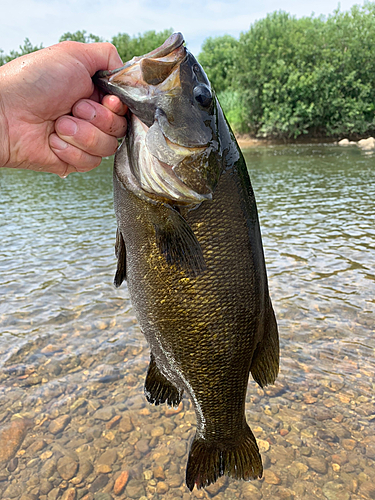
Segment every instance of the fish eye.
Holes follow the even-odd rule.
[[[209,107],[212,101],[212,94],[209,88],[205,85],[199,85],[195,87],[193,92],[195,100],[203,107]]]
[[[193,70],[196,75],[200,73],[200,69],[198,64],[194,64],[193,66]]]

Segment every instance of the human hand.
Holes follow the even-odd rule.
[[[114,153],[118,146],[117,138],[124,136],[126,131],[126,107],[116,96],[106,96],[99,103],[99,93],[94,87],[91,78],[99,69],[114,69],[123,65],[114,46],[108,43],[83,44],[76,42],[63,42],[11,61],[0,68],[0,166],[15,168],[22,168],[55,173],[63,177],[74,171],[88,171],[99,165],[103,156],[108,156]]]

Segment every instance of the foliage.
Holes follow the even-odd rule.
[[[93,34],[89,34],[84,30],[82,31],[77,31],[73,33],[67,32],[62,35],[59,40],[59,42],[68,41],[75,41],[83,43],[87,43],[104,42],[103,38]]]
[[[116,47],[120,56],[124,62],[129,60],[136,56],[145,54],[153,50],[159,46],[173,33],[173,29],[167,29],[160,32],[150,31],[131,37],[125,33],[120,33],[116,36],[113,37],[111,41]]]
[[[210,81],[216,92],[221,92],[230,87],[236,53],[238,42],[235,38],[229,35],[226,35],[214,38],[210,37],[205,40],[202,47],[202,52],[200,53],[198,58],[200,63],[204,68]]]
[[[2,55],[4,54],[3,50],[0,49],[0,65],[2,65],[14,59],[23,55],[31,53],[43,48],[43,45],[37,46],[33,46],[30,41],[29,38],[25,38],[24,44],[20,46],[19,47],[19,51],[15,51],[13,50],[8,54],[10,55]]]
[[[372,53],[375,42],[375,2],[365,2],[363,6],[355,6],[348,12],[342,12],[338,9],[328,18],[311,16],[298,19],[282,11],[275,12],[254,23],[247,32],[241,34],[239,41],[228,46],[226,37],[211,38],[206,41],[199,59],[206,70],[214,87],[219,91],[219,97],[230,122],[236,131],[247,131],[258,136],[271,137],[296,137],[302,134],[326,135],[330,136],[364,134],[375,129],[375,60]]]

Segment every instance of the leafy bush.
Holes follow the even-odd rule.
[[[220,90],[219,94],[228,119],[236,131],[247,131],[257,136],[270,137],[296,137],[303,134],[326,135],[330,136],[364,134],[375,129],[375,59],[372,54],[375,43],[375,2],[365,2],[363,6],[355,6],[348,12],[335,11],[329,18],[311,16],[298,19],[282,11],[275,12],[254,23],[247,32],[241,34],[238,43],[232,43],[229,48],[224,44],[225,37],[208,39],[199,58],[203,65],[207,64],[207,72],[214,87]],[[225,60],[230,60],[224,77],[220,70]]]

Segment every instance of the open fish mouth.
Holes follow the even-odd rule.
[[[155,196],[182,204],[198,204],[203,201],[212,199],[213,190],[202,171],[207,168],[212,150],[211,137],[213,132],[204,124],[201,116],[191,103],[191,97],[187,97],[187,89],[184,85],[181,68],[184,64],[183,72],[192,71],[188,63],[189,53],[184,46],[184,40],[181,33],[174,33],[158,48],[143,56],[135,57],[121,68],[98,72],[94,78],[94,82],[105,91],[118,96],[129,108],[129,122],[127,141],[130,167],[141,189]]]

